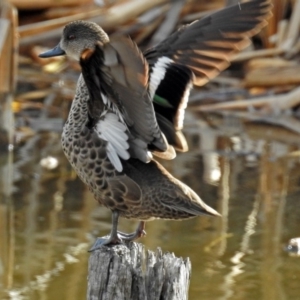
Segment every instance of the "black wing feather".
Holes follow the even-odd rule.
[[[183,121],[183,114],[178,115],[179,108],[182,107],[182,102],[187,100],[183,98],[182,87],[184,84],[188,90],[191,79],[195,85],[203,85],[229,66],[229,62],[231,57],[250,43],[250,37],[257,33],[267,24],[266,19],[271,15],[270,11],[272,6],[270,0],[255,0],[231,6],[216,12],[209,16],[182,27],[168,38],[156,46],[146,51],[144,54],[150,66],[150,79],[157,61],[164,56],[174,61],[167,67],[171,69],[182,68],[191,72],[190,77],[178,78],[171,80],[165,75],[156,89],[155,94],[166,99],[170,103],[170,107],[163,107],[158,104],[154,105],[157,113],[162,115],[174,124],[174,134],[181,129],[180,125]],[[182,84],[179,84],[180,79]]]

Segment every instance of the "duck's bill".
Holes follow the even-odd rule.
[[[44,58],[59,56],[64,55],[66,54],[64,50],[60,48],[60,46],[58,45],[52,49],[47,51],[40,54],[39,53],[39,57]]]

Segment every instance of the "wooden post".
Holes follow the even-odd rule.
[[[189,258],[178,258],[172,253],[162,253],[160,247],[154,252],[144,249],[144,245],[137,243],[130,243],[127,245],[118,245],[111,247],[104,246],[100,249],[92,252],[89,261],[88,283],[87,300],[132,300],[154,300],[158,299],[175,300],[183,300],[188,299],[188,292],[191,270],[191,266]]]

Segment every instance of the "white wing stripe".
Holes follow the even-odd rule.
[[[117,171],[121,172],[123,168],[122,169],[122,165],[120,159],[112,145],[108,143],[107,150],[107,154],[110,161],[113,164]]]
[[[149,88],[150,95],[151,99],[153,99],[155,92],[162,80],[164,79],[167,67],[173,62],[173,60],[167,57],[160,57],[154,65],[152,69],[152,71],[150,75]]]
[[[102,118],[96,125],[96,131],[100,138],[108,142],[107,147],[107,154],[110,161],[113,164],[117,171],[121,172],[123,168],[121,163],[120,158],[127,160],[130,156],[128,151],[129,147],[128,140],[128,136],[126,133],[127,129],[126,125],[121,122],[116,114],[107,111],[102,114]]]

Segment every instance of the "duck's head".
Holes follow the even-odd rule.
[[[63,31],[62,38],[57,46],[50,50],[40,54],[39,57],[45,58],[50,57],[63,55],[67,55],[75,59],[75,60],[79,60],[82,52],[86,49],[94,49],[96,42],[106,43],[110,40],[107,35],[100,26],[95,23],[86,21],[80,21],[82,20],[72,22],[66,25]]]

